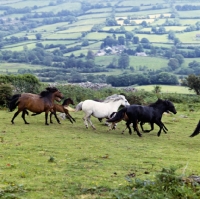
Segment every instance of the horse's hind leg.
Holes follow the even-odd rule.
[[[48,122],[48,112],[45,112],[45,125],[49,125]]]
[[[143,128],[144,122],[140,122],[140,125],[143,132],[149,133],[149,132],[154,130],[154,123],[150,123],[151,129],[149,130],[144,130]]]
[[[25,110],[23,110],[22,115],[23,121],[24,119],[25,124],[30,124],[26,121],[25,117],[25,114],[27,114],[27,111]]]
[[[14,120],[21,111],[18,110],[17,113],[16,111],[11,121],[12,123],[13,124],[14,124]]]

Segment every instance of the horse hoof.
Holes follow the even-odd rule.
[[[27,122],[26,122],[25,124],[31,124]]]

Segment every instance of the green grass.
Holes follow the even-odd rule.
[[[187,88],[189,87],[177,86],[162,85],[158,85],[161,87],[161,92],[164,93],[170,93],[185,94],[194,94],[194,91],[191,91]],[[136,89],[141,90],[149,91],[149,92],[154,90],[154,86],[156,85],[148,85],[144,86],[139,86],[135,87]]]
[[[154,42],[157,43],[162,42],[166,43],[169,42],[167,36],[167,34],[161,35],[151,34],[153,35],[147,34],[136,34],[136,36],[138,36],[140,40],[143,38],[147,38],[150,42]]]
[[[197,44],[195,43],[200,43],[200,40],[198,39],[196,39],[196,34],[199,34],[199,31],[193,31],[191,32],[178,33],[177,32],[176,37],[180,39],[179,40],[183,43],[192,43]]]
[[[83,112],[72,113],[72,116],[76,118],[76,123],[72,124],[68,121],[62,121],[61,125],[57,124],[54,119],[54,124],[47,126],[44,125],[44,114],[35,117],[27,116],[27,120],[31,123],[28,125],[24,124],[20,115],[16,118],[14,126],[10,121],[14,113],[0,110],[0,142],[1,147],[0,156],[1,160],[0,165],[0,189],[9,190],[13,198],[24,198],[35,199],[40,198],[47,199],[52,198],[56,199],[65,198],[112,198],[109,189],[114,190],[129,183],[124,179],[131,173],[135,173],[137,178],[145,179],[149,179],[153,178],[155,173],[159,171],[164,167],[175,166],[180,166],[178,173],[188,176],[191,174],[199,175],[200,171],[198,159],[200,158],[199,147],[199,137],[191,138],[188,137],[193,131],[199,119],[199,105],[194,112],[188,112],[188,105],[181,105],[177,104],[176,108],[178,112],[176,115],[164,115],[162,120],[169,130],[167,134],[162,133],[160,137],[157,137],[158,128],[156,126],[154,131],[148,134],[144,134],[141,139],[134,133],[130,136],[127,131],[123,136],[121,132],[124,127],[124,122],[119,123],[117,129],[112,131],[108,132],[108,127],[105,126],[92,116],[92,120],[97,129],[96,131],[85,128],[82,120]],[[81,191],[85,188],[86,190],[98,189],[105,187],[104,191],[98,192],[94,195],[89,193],[85,194]],[[8,198],[9,192],[2,198]],[[188,116],[184,119],[182,115]],[[149,128],[148,124],[145,128]]]
[[[186,11],[182,12],[184,11],[179,11],[177,12],[180,18],[181,17],[189,17],[187,16],[192,17],[198,17],[199,15],[199,10],[192,10],[190,11]]]

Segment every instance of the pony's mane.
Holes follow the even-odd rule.
[[[114,95],[107,97],[103,102],[107,103],[113,101],[113,102],[116,101],[125,99],[126,98],[122,95],[120,95],[114,94]]]
[[[151,107],[155,107],[159,104],[165,102],[161,99],[159,99],[155,102],[148,105]]]
[[[47,86],[46,91],[42,91],[39,95],[41,96],[39,97],[45,97],[49,95],[51,93],[53,93],[59,90],[55,87],[48,87]]]

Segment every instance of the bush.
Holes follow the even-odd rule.
[[[7,98],[11,96],[12,95],[12,91],[13,87],[9,84],[2,84],[4,83],[0,84],[0,106],[6,106],[7,104]]]
[[[126,179],[129,183],[128,185],[119,189],[115,191],[114,195],[116,198],[131,199],[129,198],[146,199],[161,199],[165,198],[174,199],[172,198],[181,199],[183,198],[188,199],[195,199],[200,198],[200,187],[198,183],[196,182],[191,178],[184,177],[183,175],[179,175],[175,174],[176,168],[172,167],[170,168],[163,168],[161,172],[157,173],[154,180],[143,180],[137,179],[133,180],[129,177],[126,177]]]

